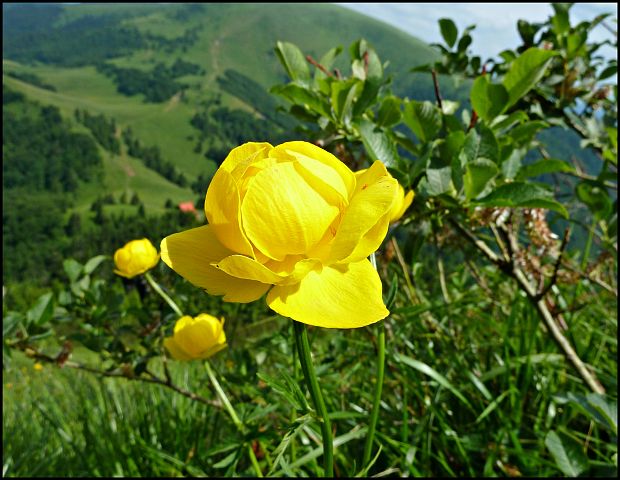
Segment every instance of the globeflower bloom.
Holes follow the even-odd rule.
[[[144,238],[143,239],[133,240],[129,242],[121,248],[117,250],[114,255],[115,268],[114,272],[119,275],[128,278],[132,278],[149,270],[155,266],[159,261],[160,256],[155,248],[148,239]]]
[[[249,142],[232,150],[214,176],[206,194],[205,209],[208,225],[173,234],[161,241],[161,255],[164,262],[187,280],[214,295],[223,295],[226,302],[251,302],[266,294],[267,305],[277,313],[306,324],[330,328],[354,328],[364,326],[385,318],[389,313],[383,302],[381,280],[367,257],[377,249],[387,234],[393,208],[401,209],[399,185],[379,160],[358,176],[331,153],[309,143],[295,140],[274,147],[270,144]]]
[[[226,339],[223,327],[224,323],[224,319],[220,320],[208,314],[201,314],[194,318],[190,316],[183,316],[176,322],[172,337],[168,337],[164,339],[164,345],[174,359],[181,360],[206,359],[226,347]]]

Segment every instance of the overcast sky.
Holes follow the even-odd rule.
[[[469,25],[476,23],[477,27],[472,34],[473,42],[469,49],[475,54],[482,56],[483,60],[497,54],[507,48],[514,48],[520,44],[516,24],[519,19],[535,22],[545,21],[553,12],[551,4],[535,3],[336,3],[390,24],[428,43],[443,43],[439,30],[437,20],[445,16],[454,20],[460,32]],[[571,22],[586,20],[590,20],[599,14],[609,12],[617,19],[617,3],[576,3],[571,10]],[[603,26],[597,26],[592,35],[592,40],[599,41],[613,37]],[[603,53],[607,56],[617,57],[616,51],[607,47]],[[613,28],[617,28],[617,23],[608,19],[607,23]]]

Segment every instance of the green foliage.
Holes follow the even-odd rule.
[[[541,25],[518,24],[524,44],[482,67],[479,58],[468,55],[473,25],[460,33],[453,22],[443,18],[439,27],[447,45],[433,70],[473,77],[461,98],[437,80],[438,98],[400,95],[379,55],[368,41],[357,40],[348,48],[349,63],[343,62],[340,47],[330,48],[317,62],[290,41],[276,43],[275,52],[290,79],[271,90],[286,102],[304,137],[333,152],[355,171],[382,160],[403,186],[417,194],[408,212],[390,231],[376,258],[391,315],[384,321],[387,339],[386,374],[371,462],[361,465],[373,399],[376,353],[372,328],[341,331],[309,328],[313,357],[333,427],[336,471],[339,476],[617,476],[617,352],[616,139],[616,98],[593,95],[614,66],[600,64],[586,35],[597,21],[570,25],[570,5],[555,4],[553,17]],[[242,434],[224,413],[200,363],[166,361],[161,339],[171,333],[176,315],[141,276],[128,280],[114,275],[111,255],[129,239],[149,237],[155,245],[167,234],[200,225],[193,215],[171,210],[159,217],[144,215],[144,193],[125,189],[117,206],[113,196],[97,194],[92,213],[63,220],[65,195],[34,197],[14,188],[5,190],[5,203],[18,207],[4,221],[9,279],[3,308],[4,476],[248,476],[254,473],[246,451],[251,448],[266,476],[321,476],[320,430],[296,357],[291,321],[272,314],[263,301],[235,305],[203,293],[160,263],[150,273],[186,314],[208,313],[225,318],[228,347],[210,360],[244,425]],[[246,103],[255,92],[263,119],[215,100],[200,104],[191,123],[200,133],[197,152],[208,138],[207,155],[220,162],[231,146],[257,139],[278,143],[285,126],[262,110],[273,108],[251,76],[226,69],[220,85]],[[128,153],[160,167],[165,164],[158,149],[143,147],[131,130],[122,128]],[[558,227],[589,222],[586,245],[571,249],[557,238]],[[38,290],[27,284],[14,285],[15,278],[40,276],[43,270],[53,278],[52,289]],[[33,118],[40,113],[10,91],[5,108]],[[175,9],[178,18],[215,11],[207,4]],[[572,156],[579,146],[590,149],[585,173]],[[205,173],[192,183],[201,205],[209,178]],[[578,360],[598,380],[602,392],[592,393],[592,379],[573,366]],[[111,132],[106,117],[99,120],[101,131]],[[555,134],[560,128],[571,129],[572,138]],[[579,181],[558,187],[554,179]],[[31,27],[46,30],[34,17]],[[580,111],[574,107],[578,99],[587,106]],[[574,349],[571,357],[559,337]],[[80,235],[62,239],[68,230]],[[559,72],[574,72],[559,80]]]

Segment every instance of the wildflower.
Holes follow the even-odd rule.
[[[132,278],[149,270],[155,266],[159,261],[160,256],[155,248],[147,238],[137,240],[133,240],[129,242],[121,248],[117,250],[114,255],[114,260],[116,268],[114,272],[119,275],[128,278]]]
[[[174,329],[173,336],[164,339],[164,345],[173,358],[179,360],[206,359],[226,347],[226,339],[223,327],[224,323],[224,319],[220,320],[208,314],[201,314],[196,317],[186,316],[181,317],[176,323]]]
[[[40,363],[38,362],[33,365],[34,370],[39,371],[43,370],[43,365]]]
[[[246,303],[256,300],[268,292],[266,299],[268,306],[278,313],[303,323],[330,328],[352,328],[361,327],[385,318],[389,313],[383,302],[381,280],[367,257],[379,247],[387,232],[392,210],[400,202],[397,182],[379,160],[357,177],[345,164],[326,151],[310,143],[297,141],[274,146],[267,143],[247,143],[232,150],[215,174],[206,194],[205,209],[208,225],[173,234],[162,240],[161,253],[164,262],[189,281],[214,295],[223,295],[225,301]]]

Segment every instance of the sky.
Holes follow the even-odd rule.
[[[476,24],[476,28],[472,33],[473,41],[469,49],[476,55],[480,55],[483,60],[496,55],[506,48],[515,48],[520,44],[516,24],[519,19],[535,22],[545,21],[554,11],[549,3],[336,3],[392,25],[428,43],[444,43],[439,32],[438,19],[446,17],[454,20],[460,32],[469,25]],[[570,10],[571,22],[590,20],[599,14],[609,12],[617,19],[618,8],[616,3],[576,3]],[[611,33],[599,24],[592,33],[591,40],[596,41],[613,38]],[[616,58],[616,51],[610,48],[604,47],[599,51],[607,57]],[[618,24],[607,19],[608,25],[615,29]]]

